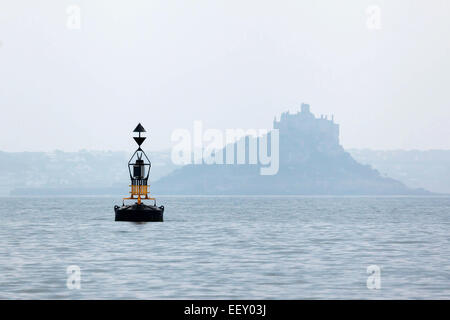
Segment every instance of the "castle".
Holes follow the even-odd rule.
[[[254,165],[190,165],[180,168],[157,182],[157,192],[171,194],[260,195],[388,195],[428,194],[423,190],[410,189],[400,182],[380,175],[380,173],[369,166],[358,163],[339,143],[339,125],[334,122],[334,116],[329,119],[325,116],[315,117],[308,104],[301,104],[301,111],[293,114],[286,112],[282,114],[279,120],[275,119],[273,123],[274,129],[278,129],[279,137],[279,169],[275,175],[261,175],[258,167]]]
[[[305,143],[309,142],[316,145],[320,144],[322,145],[335,146],[339,146],[339,125],[334,122],[334,116],[329,120],[327,116],[320,115],[322,116],[320,118],[316,118],[314,114],[310,111],[310,105],[302,103],[301,107],[301,111],[293,114],[286,112],[282,113],[279,121],[277,121],[275,117],[273,124],[273,129],[279,129],[280,137],[287,136],[301,138]]]

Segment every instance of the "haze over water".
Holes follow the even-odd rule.
[[[450,299],[450,197],[237,197],[161,197],[158,202],[166,207],[164,223],[140,223],[114,222],[113,205],[122,203],[119,198],[3,198],[0,213],[3,225],[0,231],[0,298],[76,299],[99,298],[133,299],[228,298],[254,299],[261,298],[289,299],[304,298],[370,299],[381,298],[420,299],[425,298]],[[381,269],[381,289],[369,290],[366,285],[367,276],[366,269],[370,265],[378,265]],[[70,264],[81,267],[81,289],[68,289],[66,269]]]

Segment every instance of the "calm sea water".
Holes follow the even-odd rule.
[[[450,198],[396,197],[166,197],[158,199],[166,208],[164,223],[140,223],[114,222],[113,205],[122,203],[120,198],[84,198],[31,199],[3,198],[0,208],[0,299],[102,299],[107,298],[128,299],[233,298],[318,299],[435,298],[450,299]],[[366,285],[368,265],[378,265],[381,269],[381,289],[369,290]],[[69,265],[78,265],[81,271],[81,289],[69,289],[66,284],[68,276],[66,272]]]

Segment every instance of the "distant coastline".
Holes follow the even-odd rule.
[[[35,161],[33,167],[28,167],[26,163],[16,166],[18,158],[24,158],[25,153],[21,152],[13,153],[0,151],[0,161],[2,165],[0,171],[0,196],[80,196],[90,195],[107,196],[125,196],[129,190],[126,182],[127,176],[126,167],[123,166],[123,159],[127,159],[125,152],[102,152],[98,151],[64,152],[60,151],[56,157],[54,153],[39,152],[33,153],[41,161]],[[383,150],[361,149],[349,149],[348,151],[355,159],[376,169],[383,175],[394,178],[413,188],[423,188],[432,191],[434,195],[450,196],[450,180],[445,178],[450,176],[450,150]],[[157,182],[159,178],[172,172],[179,167],[170,163],[170,152],[149,152],[153,163],[152,174],[158,177],[151,180],[152,184]],[[72,169],[76,171],[72,181],[73,186],[63,186],[67,181],[62,178],[52,180],[54,186],[45,185],[51,180],[49,176],[54,170],[48,162],[55,157],[61,164],[61,168],[68,168],[70,164]],[[96,188],[83,186],[84,181],[88,179],[87,174],[82,170],[77,169],[82,164],[86,165],[88,172],[97,171],[96,179]],[[21,186],[13,184],[17,180],[13,177],[20,177],[34,184],[33,186]],[[96,162],[102,163],[109,162],[111,170],[96,170]],[[93,164],[88,161],[84,157],[92,158],[94,154],[97,159]],[[56,177],[70,176],[65,172],[57,172]],[[102,179],[111,186],[101,184]],[[110,174],[112,170],[116,171],[116,176]]]
[[[275,175],[261,175],[256,165],[242,160],[238,165],[238,159],[233,150],[239,150],[239,146],[246,150],[242,154],[244,159],[249,159],[251,145],[255,145],[254,139],[248,136],[222,149],[217,155],[219,161],[214,164],[190,164],[178,169],[156,181],[153,189],[156,193],[165,194],[183,194],[234,195],[242,194],[259,195],[421,195],[429,195],[433,193],[423,188],[409,187],[400,181],[384,175],[369,165],[358,162],[340,145],[339,138],[340,127],[334,120],[334,116],[329,117],[322,115],[318,118],[311,112],[309,104],[301,103],[301,111],[296,113],[284,112],[278,121],[275,117],[273,124],[273,131],[268,132],[266,141],[273,138],[273,134],[279,137],[274,152],[279,154],[279,169]],[[231,150],[231,163],[227,161],[226,166],[220,157],[228,158],[228,150]],[[258,142],[258,148],[262,148]]]
[[[13,153],[0,151],[0,196],[88,196],[92,195],[101,196],[125,196],[128,192],[128,173],[126,167],[128,156],[126,152],[83,151],[77,152],[66,152],[58,151],[49,153],[41,152],[19,152]],[[377,170],[381,177],[398,180],[412,190],[418,190],[408,194],[416,194],[446,196],[450,194],[450,157],[450,150],[388,150],[350,149],[345,151],[359,163]],[[158,195],[172,195],[176,194],[221,195],[225,194],[236,195],[270,195],[272,190],[268,190],[264,192],[220,192],[212,190],[208,193],[189,190],[184,191],[159,188],[160,181],[182,167],[172,164],[170,157],[170,151],[148,153],[152,162],[151,181],[152,192]],[[312,192],[299,192],[298,195],[325,195]],[[358,195],[381,195],[376,192],[362,192]],[[283,194],[290,195],[296,195],[295,190],[292,191]],[[331,196],[340,194],[330,191],[327,195]],[[211,166],[205,166],[202,170],[212,170]],[[218,177],[217,184],[224,183]],[[280,191],[276,194],[283,195]]]

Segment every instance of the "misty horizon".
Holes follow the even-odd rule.
[[[380,3],[380,27],[373,31],[367,27],[369,1],[349,1],[344,4],[327,1],[308,3],[287,0],[274,3],[267,1],[247,1],[243,3],[202,1],[193,6],[181,1],[130,1],[125,4],[100,1],[78,1],[74,4],[46,0],[24,6],[21,1],[10,3],[0,14],[2,29],[0,33],[0,104],[4,110],[0,136],[0,151],[99,150],[131,150],[129,135],[137,122],[142,122],[149,130],[148,150],[170,149],[170,135],[177,128],[191,129],[194,120],[202,120],[208,128],[271,128],[272,118],[287,110],[296,111],[302,102],[310,103],[314,114],[334,115],[341,128],[341,143],[346,148],[389,150],[396,149],[450,149],[449,104],[450,94],[445,85],[450,74],[449,47],[450,23],[447,16],[450,6],[447,1],[440,0],[424,3],[401,1]],[[71,14],[68,5],[77,5],[80,11],[80,26],[76,30],[67,25]]]
[[[281,315],[304,313],[308,304],[315,313],[319,308],[309,300],[413,300],[450,298],[450,89],[450,0],[411,1],[359,0],[336,1],[268,0],[149,0],[110,1],[104,0],[21,0],[0,2],[0,190],[2,227],[0,231],[0,300],[50,300],[144,300],[141,309],[173,318],[287,318]],[[332,309],[355,310],[347,302]],[[130,312],[115,302],[113,309]],[[401,303],[403,310],[416,311]]]

